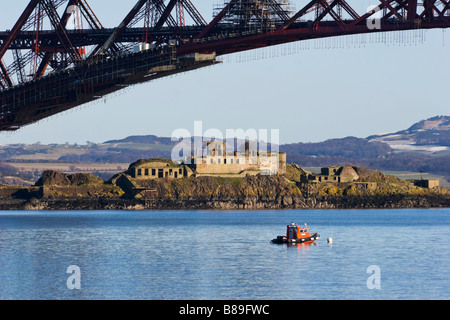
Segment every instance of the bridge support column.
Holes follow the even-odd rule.
[[[408,0],[407,15],[407,20],[409,21],[413,21],[416,19],[417,13],[417,0]]]

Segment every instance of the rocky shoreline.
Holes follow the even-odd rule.
[[[345,183],[324,182],[320,183],[302,183],[299,178],[300,168],[293,166],[288,168],[288,174],[276,176],[247,176],[243,178],[203,177],[193,177],[181,179],[166,179],[144,180],[133,179],[122,174],[106,182],[90,174],[76,174],[68,175],[53,171],[44,172],[42,177],[33,187],[16,187],[0,186],[0,210],[16,211],[21,210],[135,210],[254,210],[325,209],[372,209],[395,208],[450,208],[450,189],[440,187],[431,189],[414,186],[409,182],[385,175],[377,171],[354,167],[360,177],[357,181]]]
[[[29,200],[21,199],[0,199],[0,210],[18,211],[22,210],[31,211],[40,211],[91,210],[95,211],[102,210],[128,210],[132,211],[143,210],[260,210],[275,209],[279,210],[300,209],[362,209],[411,208],[450,208],[450,195],[422,195],[418,196],[406,195],[363,195],[361,196],[334,196],[314,198],[309,198],[286,196],[278,197],[272,201],[253,196],[242,198],[227,199],[207,198],[166,198],[149,200],[139,199],[109,198],[69,198],[41,199],[33,198]]]

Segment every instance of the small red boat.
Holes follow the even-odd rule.
[[[311,235],[309,231],[309,228],[306,223],[304,226],[298,226],[293,222],[287,226],[287,231],[286,236],[279,236],[271,241],[271,243],[280,244],[293,244],[312,243],[320,238],[320,236],[317,232]]]

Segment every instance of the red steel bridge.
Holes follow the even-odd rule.
[[[346,0],[305,0],[300,8],[295,8],[286,0],[224,0],[222,6],[215,7],[212,21],[206,21],[191,0],[138,0],[116,28],[105,28],[86,0],[31,0],[10,30],[0,31],[0,131],[12,131],[55,114],[97,99],[116,91],[135,84],[215,64],[218,56],[296,41],[356,34],[421,29],[450,28],[450,0],[373,0],[373,9],[359,14]]]

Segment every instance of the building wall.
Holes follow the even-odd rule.
[[[168,166],[167,163],[159,162],[150,162],[133,168],[132,177],[138,179],[158,179],[165,178],[180,179],[185,176],[185,170],[184,166]]]
[[[428,188],[432,189],[431,188],[439,187],[439,180],[429,180]]]
[[[331,166],[333,167],[329,167],[321,168],[321,175],[328,176],[335,175],[337,172],[341,167],[339,166]]]
[[[283,152],[282,152],[278,154],[279,156],[279,174],[286,174],[287,170],[287,154]]]
[[[244,171],[257,171],[264,174],[286,174],[286,155],[285,153],[272,156],[245,156],[239,154],[235,156],[222,156],[224,155],[217,156],[213,153],[215,155],[194,159],[194,164],[192,165],[197,175],[203,175],[210,174],[217,175],[238,174]]]
[[[341,175],[340,177],[339,175],[340,182],[344,183],[348,182],[352,182],[356,180],[358,180],[353,177],[354,176],[348,175]]]
[[[414,185],[418,187],[431,189],[437,187],[439,187],[439,180],[426,180],[422,179],[424,180],[418,180],[414,181]]]
[[[236,164],[222,164],[215,162],[212,164],[208,161],[212,160],[207,158],[207,163],[195,165],[196,174],[202,175],[209,174],[238,174],[244,171],[251,170],[255,171],[259,171],[260,169],[259,165]]]

